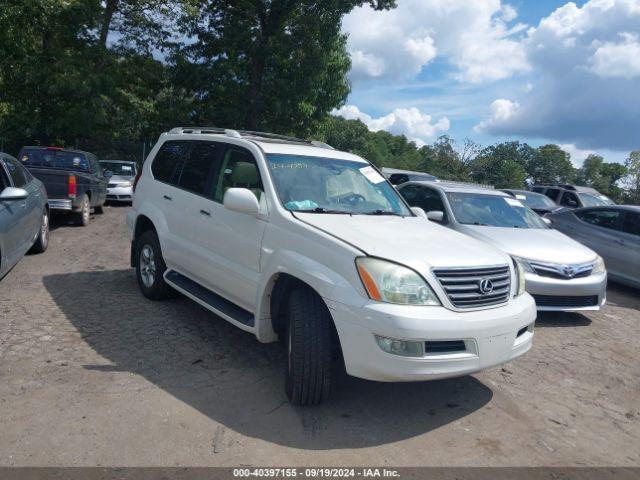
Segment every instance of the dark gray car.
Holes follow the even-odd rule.
[[[46,191],[42,183],[36,179],[14,158],[8,154],[0,153],[0,279],[30,250],[36,253],[44,252],[48,246],[49,232],[49,215]]]
[[[603,257],[610,279],[640,289],[640,206],[603,206],[578,209],[549,214],[547,216],[552,222],[553,227],[589,247]]]

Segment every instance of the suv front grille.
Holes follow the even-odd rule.
[[[508,266],[500,267],[486,267],[470,269],[435,269],[433,272],[447,295],[452,305],[460,309],[486,307],[507,302],[510,294],[510,271]]]

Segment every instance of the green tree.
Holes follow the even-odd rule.
[[[640,205],[640,150],[636,150],[631,152],[625,162],[625,165],[627,170],[627,174],[623,181],[627,191],[626,202],[635,205]]]
[[[495,144],[482,149],[471,165],[471,175],[475,182],[493,185],[497,188],[524,188],[526,180],[528,176],[526,168],[535,154],[535,149],[526,144],[522,144],[516,141]]]
[[[577,176],[577,182],[580,184],[593,187],[600,192],[609,196],[617,201],[621,201],[623,196],[622,189],[618,186],[618,182],[626,175],[627,169],[623,164],[617,163],[606,163],[603,157],[595,154],[590,154],[584,161],[582,166],[579,170]]]
[[[253,130],[258,129],[307,135],[327,113],[344,102],[350,88],[346,75],[350,67],[350,60],[345,48],[346,38],[340,31],[342,17],[356,6],[367,4],[378,10],[394,7],[394,0],[189,0],[185,15],[180,22],[182,33],[198,41],[180,50],[174,57],[175,66],[183,73],[180,77],[186,86],[191,86],[198,102],[195,106],[198,121]]]
[[[526,169],[530,179],[535,183],[570,183],[574,181],[576,173],[574,168],[570,160],[570,155],[558,146],[553,144],[549,144],[538,147],[534,155],[528,160]]]

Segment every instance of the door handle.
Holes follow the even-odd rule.
[[[206,210],[201,209],[200,212],[201,214],[206,216],[211,217],[211,212]]]
[[[172,201],[172,197],[171,197],[167,195],[163,195],[163,198],[169,201]]]

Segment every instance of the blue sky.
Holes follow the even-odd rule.
[[[559,1],[441,0],[398,0],[398,8],[389,12],[375,12],[367,7],[357,9],[345,18],[342,30],[349,35],[348,45],[353,65],[350,75],[353,87],[346,106],[335,113],[348,118],[360,118],[373,130],[381,129],[404,134],[418,142],[431,143],[438,135],[448,134],[460,141],[469,138],[483,145],[515,138],[536,145],[551,142],[563,145],[577,166],[590,151],[600,153],[609,161],[624,161],[630,150],[640,147],[640,0],[594,0],[568,3]]]

